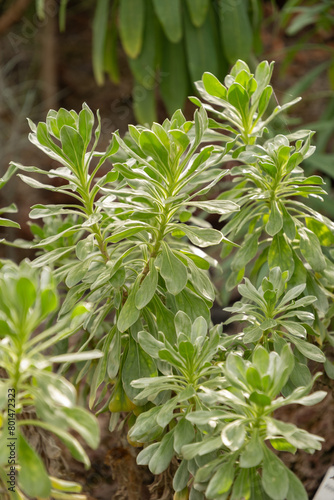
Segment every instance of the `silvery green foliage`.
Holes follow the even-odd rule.
[[[66,323],[84,299],[85,312],[75,326],[82,331],[72,359],[88,359],[75,374],[76,383],[85,380],[91,409],[111,412],[110,429],[129,423],[129,439],[144,447],[137,459],[157,475],[167,469],[173,457],[180,462],[173,483],[177,498],[221,500],[307,498],[301,483],[266,446],[267,441],[279,450],[294,452],[299,448],[310,452],[319,449],[321,438],[273,418],[273,410],[291,403],[313,405],[325,397],[323,391],[309,395],[313,382],[307,363],[309,359],[323,364],[326,358],[316,343],[333,340],[326,330],[334,313],[329,303],[333,289],[333,222],[301,202],[300,198],[325,195],[320,176],[305,177],[301,165],[313,151],[311,131],[301,131],[295,135],[266,138],[271,121],[290,104],[267,113],[272,93],[270,82],[272,64],[260,62],[253,76],[245,62],[238,61],[222,84],[213,74],[205,73],[197,88],[209,105],[192,98],[199,108],[190,122],[179,110],[161,124],[154,123],[151,127],[131,126],[123,139],[115,132],[106,151],[97,151],[102,123],[85,104],[79,113],[62,109],[49,112],[45,123],[31,124],[30,141],[61,165],[51,170],[14,165],[24,173],[19,176],[30,186],[67,194],[71,202],[61,205],[34,205],[30,215],[33,220],[42,219],[45,225],[32,224],[36,254],[30,273],[42,266],[52,266],[52,278],[64,294],[53,310],[53,330]],[[222,244],[221,257],[226,259],[228,269],[223,286],[231,289],[247,276],[238,289],[242,298],[227,310],[235,314],[230,320],[247,324],[234,335],[223,334],[222,327],[211,325],[210,310],[217,295],[208,271],[218,263],[204,249]],[[217,214],[226,222],[221,230],[213,229],[205,219],[204,213]],[[213,200],[206,195],[229,173],[235,185],[220,182],[221,194]],[[40,173],[50,178],[47,185],[25,173]],[[221,166],[231,160],[240,163],[229,171]],[[67,361],[66,353],[48,361]],[[44,337],[36,336],[36,350],[40,338],[43,351]],[[47,409],[41,408],[39,417],[47,417]],[[327,373],[334,369],[326,360]]]
[[[323,199],[326,192],[323,188],[324,181],[317,174],[306,178],[301,163],[314,153],[315,147],[311,145],[312,131],[301,130],[289,135],[278,135],[265,140],[266,128],[276,116],[299,99],[278,107],[265,118],[272,93],[270,82],[272,66],[265,61],[260,63],[253,75],[244,62],[238,61],[222,84],[211,73],[205,73],[197,86],[202,98],[209,102],[203,106],[217,118],[208,120],[217,140],[226,141],[226,132],[236,133],[236,146],[223,160],[237,160],[241,164],[230,169],[234,186],[220,195],[218,199],[234,201],[241,207],[239,213],[231,216],[222,216],[220,220],[227,220],[223,231],[232,241],[240,243],[240,248],[229,257],[229,265],[232,270],[227,281],[227,288],[232,289],[241,281],[245,273],[259,286],[262,278],[276,266],[289,273],[289,286],[305,284],[305,294],[312,295],[317,299],[314,303],[315,329],[323,341],[328,340],[332,343],[331,337],[323,326],[323,319],[332,316],[330,297],[334,286],[333,238],[334,224],[330,219],[313,209],[304,202],[309,198]],[[233,249],[229,244],[223,244],[222,257],[227,257]],[[202,105],[198,99],[193,98],[195,104]]]
[[[18,489],[9,493],[13,499],[23,498],[22,491],[27,495],[46,498],[60,494],[63,490],[75,493],[81,490],[80,485],[50,478],[40,456],[27,441],[23,432],[24,426],[36,426],[54,434],[62,441],[76,459],[84,463],[87,469],[90,465],[88,455],[78,440],[68,432],[73,429],[93,448],[97,448],[99,441],[99,429],[97,421],[93,415],[76,404],[76,390],[70,382],[58,374],[52,372],[52,366],[67,363],[73,363],[102,357],[102,353],[98,350],[52,355],[49,349],[55,347],[63,340],[75,334],[81,327],[84,315],[88,312],[84,304],[78,306],[69,314],[56,323],[52,323],[52,318],[58,307],[58,295],[51,270],[45,267],[42,271],[34,269],[28,261],[24,261],[18,266],[9,262],[4,264],[0,271],[0,352],[1,368],[5,371],[0,380],[0,419],[2,423],[0,463],[0,480],[6,485],[9,468],[8,455],[8,442],[14,442],[20,467],[18,482]],[[21,414],[20,419],[13,417],[15,413]],[[32,409],[35,413],[35,417],[30,417]],[[75,500],[75,495],[67,498]]]

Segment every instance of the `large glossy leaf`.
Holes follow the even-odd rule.
[[[210,2],[210,0],[187,0],[187,4],[189,12],[190,17],[192,22],[195,27],[200,27],[203,23],[205,20],[208,10]]]
[[[118,35],[117,22],[118,0],[112,2],[110,14],[109,23],[106,36],[104,48],[104,68],[110,77],[111,81],[117,84],[120,80],[120,71],[118,57]]]
[[[120,37],[125,51],[128,56],[134,59],[140,54],[142,48],[144,32],[145,12],[145,4],[144,0],[120,0],[119,11],[119,27]],[[148,26],[147,29],[151,29]]]
[[[92,56],[93,68],[95,78],[98,85],[102,85],[104,81],[104,53],[107,34],[109,10],[110,0],[97,0],[92,27],[93,27],[93,33],[92,48],[93,52]]]
[[[148,89],[143,87],[139,82],[135,81],[135,84],[132,91],[133,103],[133,108],[135,116],[138,122],[142,124],[150,125],[157,120],[156,104],[155,95],[155,89]]]
[[[182,109],[187,97],[190,85],[186,64],[186,59],[185,48],[183,40],[177,43],[173,43],[166,39],[162,39],[162,47],[160,83],[160,93],[168,113],[171,116],[178,108]]]
[[[192,22],[188,13],[189,12],[185,12],[185,37],[188,67],[190,75],[192,81],[200,80],[204,72],[210,72],[216,75],[219,75],[221,71],[221,66],[224,61],[218,51],[217,40],[215,36],[215,26],[209,13],[206,17],[205,22],[199,27],[195,27]]]
[[[156,64],[157,50],[158,46],[157,41],[158,36],[157,29],[152,7],[151,2],[146,2],[145,16],[145,22],[146,30],[144,28],[142,48],[139,55],[135,59],[131,58],[129,60],[129,64],[132,72],[136,79],[136,82],[145,88],[150,90],[157,86],[159,76],[156,73]]]
[[[167,37],[172,43],[177,43],[181,41],[182,35],[182,25],[181,4],[181,0],[170,0],[167,2],[164,0],[153,0],[154,9],[157,16],[162,26]]]
[[[232,2],[228,0],[220,0],[219,5],[219,16],[220,20],[222,41],[225,54],[230,64],[234,64],[239,59],[247,61],[249,57],[252,45],[252,31],[249,18],[248,17],[248,8],[246,0],[241,0],[238,2]]]

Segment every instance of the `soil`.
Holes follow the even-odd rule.
[[[94,111],[100,108],[102,120],[101,148],[109,142],[111,133],[119,128],[121,135],[126,131],[128,123],[135,123],[131,97],[132,79],[124,55],[120,49],[121,85],[116,85],[107,81],[103,87],[96,87],[91,66],[91,12],[85,2],[74,1],[72,15],[68,18],[66,32],[56,35],[57,47],[55,54],[56,80],[57,93],[53,97],[57,105],[78,111],[85,100]],[[39,104],[45,90],[38,76],[44,63],[39,53],[41,41],[37,28],[32,35],[23,35],[22,26],[18,25],[1,39],[0,106],[0,138],[3,156],[0,160],[0,177],[4,173],[10,159],[29,165],[45,165],[46,158],[27,142],[28,128],[25,121],[27,114],[36,121],[44,118],[47,106]],[[80,482],[89,500],[134,500],[138,499],[163,500],[172,500],[172,496],[166,485],[170,484],[170,478],[165,475],[155,480],[146,468],[137,466],[135,460],[137,451],[127,443],[125,432],[111,434],[108,430],[108,416],[104,414],[99,417],[101,432],[101,444],[97,451],[87,450],[93,465],[88,472],[80,464],[69,457],[65,450],[54,454],[54,444],[49,444],[50,468],[55,467],[62,476]],[[314,407],[291,406],[276,413],[283,420],[292,422],[305,429],[324,438],[323,449],[312,456],[300,451],[294,455],[282,453],[281,458],[298,476],[305,486],[311,500],[330,464],[334,464],[334,435],[333,428],[334,416],[333,383],[327,380],[329,393],[323,402]],[[321,49],[326,45],[333,47],[333,34],[317,33],[316,38],[317,48],[311,51],[300,49],[283,72],[283,64],[286,52],[295,40],[286,36],[272,19],[271,3],[267,2],[262,32],[263,50],[262,59],[276,60],[273,83],[278,101],[288,89],[316,65],[328,58],[328,51]],[[51,202],[49,193],[29,189],[16,179],[9,182],[8,189],[0,191],[0,206],[9,205],[14,199],[20,210],[16,218],[22,226],[22,231],[6,230],[2,234],[10,240],[17,237],[30,239],[31,235],[27,221],[30,208],[35,203]],[[293,114],[304,123],[315,121],[326,107],[326,100],[312,99],[314,94],[328,90],[328,80],[324,78],[316,80],[304,102],[296,106]],[[27,251],[19,251],[10,247],[1,247],[0,256],[17,260],[32,255]],[[23,37],[18,51],[14,48],[10,34],[16,34]],[[159,119],[165,118],[165,108],[159,103]],[[192,107],[188,103],[186,113],[191,115]],[[52,202],[61,202],[61,199],[53,197]],[[51,15],[49,22],[55,22]],[[31,19],[29,12],[26,19]]]

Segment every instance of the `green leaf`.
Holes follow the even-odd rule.
[[[294,263],[293,254],[290,245],[286,241],[284,235],[276,234],[273,238],[270,248],[269,247],[268,260],[269,268],[271,269],[278,266],[283,270],[289,271],[289,275],[292,276],[294,269]]]
[[[163,428],[165,428],[171,421],[174,417],[174,411],[178,404],[178,399],[179,398],[176,397],[169,399],[162,407],[157,417],[157,423]]]
[[[230,214],[240,210],[240,207],[235,203],[231,201],[227,200],[211,200],[206,202],[187,202],[187,206],[195,206],[206,212],[211,213],[223,215]]]
[[[193,285],[195,289],[201,296],[210,301],[214,301],[215,297],[215,290],[212,284],[210,277],[207,273],[197,268],[197,266],[189,259],[188,263],[191,273],[191,280]]]
[[[263,445],[264,453],[263,469],[262,478],[262,485],[266,493],[274,500],[285,500],[288,492],[289,487],[289,483],[287,471],[286,467],[282,463],[265,445]]]
[[[168,152],[166,148],[162,143],[155,133],[150,130],[145,130],[140,134],[139,143],[140,147],[145,154],[152,157],[156,161],[161,165],[166,168],[169,162],[169,157]]]
[[[165,345],[161,342],[156,339],[149,333],[145,331],[142,331],[138,333],[138,340],[141,346],[147,354],[148,354],[153,358],[159,358],[159,351],[165,348]]]
[[[60,136],[63,149],[64,153],[69,159],[72,164],[77,175],[83,170],[83,160],[85,149],[83,140],[79,133],[73,128],[65,124],[60,131]]]
[[[258,346],[253,350],[252,361],[253,363],[262,376],[266,374],[269,364],[269,355],[267,351],[264,347],[260,346]]]
[[[289,213],[286,208],[285,208],[283,203],[280,203],[279,206],[282,212],[283,220],[283,230],[285,234],[291,241],[295,239],[296,231],[295,223],[294,220]]]
[[[157,120],[156,104],[155,95],[156,94],[155,89],[146,89],[140,85],[136,80],[133,89],[132,93],[133,103],[133,108],[136,119],[139,123],[143,124],[150,125]]]
[[[300,480],[297,477],[293,472],[287,469],[287,472],[289,484],[286,500],[308,500],[308,496],[304,487]]]
[[[113,335],[112,341],[111,341],[108,354],[107,363],[107,372],[110,379],[115,378],[118,372],[121,356],[121,334],[118,329],[114,330],[114,334],[112,329],[108,335]]]
[[[266,110],[270,101],[273,91],[272,87],[269,84],[268,86],[264,88],[262,92],[259,100],[258,109],[258,118],[262,116]]]
[[[148,465],[152,457],[157,449],[160,445],[160,443],[154,443],[144,448],[138,455],[136,460],[138,465]]]
[[[195,436],[195,431],[193,425],[189,421],[182,417],[177,424],[174,431],[174,448],[177,454],[181,454],[181,450],[184,445],[190,444],[194,440]]]
[[[283,218],[276,200],[273,200],[271,204],[271,208],[268,221],[266,225],[266,231],[270,236],[274,236],[276,234],[282,229],[283,225]]]
[[[250,395],[249,400],[257,405],[262,407],[269,406],[271,403],[271,398],[265,394],[255,391],[253,391]]]
[[[248,5],[246,1],[242,0],[239,2],[231,2],[227,0],[221,0],[219,4],[219,16],[221,28],[221,33],[224,51],[227,58],[230,64],[234,64],[239,59],[247,61],[250,55],[252,44],[252,40],[253,36],[250,21],[248,17]]]
[[[50,476],[49,475],[52,487],[53,488],[58,491],[57,492],[61,491],[63,493],[80,493],[82,490],[82,486],[76,482],[64,480]],[[72,500],[70,496],[67,500]],[[60,499],[62,500],[66,500],[65,497],[64,499]],[[72,499],[75,500],[75,498]]]
[[[182,230],[193,244],[203,248],[206,247],[219,244],[222,240],[223,236],[221,232],[217,230],[209,228],[200,228],[195,226],[191,226],[183,224],[178,224],[178,228]]]
[[[164,278],[166,285],[168,291],[174,295],[180,293],[185,287],[187,283],[188,277],[187,269],[185,265],[176,257],[167,244],[163,241],[162,248],[162,256],[160,274]]]
[[[295,453],[297,449],[297,448],[291,445],[286,439],[282,438],[273,438],[269,440],[274,449],[278,450],[279,451],[286,451],[291,453]]]
[[[100,432],[98,423],[96,418],[86,410],[82,408],[78,407],[72,408],[63,408],[62,411],[66,416],[66,420],[69,426],[78,432],[91,448],[97,449],[100,441]]]
[[[20,228],[20,224],[11,220],[4,218],[0,217],[0,226],[5,227],[13,227]]]
[[[249,97],[245,89],[238,83],[234,83],[229,87],[227,95],[228,102],[234,106],[243,118],[248,117],[249,101]]]
[[[102,85],[104,82],[104,51],[107,38],[108,25],[109,9],[110,0],[97,0],[94,16],[93,23],[93,54],[92,58],[93,62],[93,68],[95,79],[98,85]]]
[[[223,428],[221,435],[223,444],[229,448],[230,450],[235,451],[241,448],[245,440],[246,434],[245,427],[241,420],[236,420],[229,423]]]
[[[131,336],[129,339],[129,349],[122,370],[122,378],[124,390],[130,399],[133,400],[141,391],[141,389],[137,389],[132,386],[131,381],[146,377],[157,377],[157,369],[154,361]],[[136,404],[142,403],[136,399]]]
[[[192,23],[195,27],[199,27],[202,25],[206,18],[209,6],[209,0],[187,0],[187,4],[189,13]]]
[[[323,254],[321,248],[319,240],[313,232],[308,229],[304,228],[300,228],[298,231],[300,238],[300,248],[301,252],[314,271],[320,272],[324,270],[326,266],[326,262]]]
[[[60,439],[65,445],[76,460],[80,461],[84,464],[86,469],[90,468],[90,463],[89,458],[84,449],[77,439],[76,439],[67,432],[64,431],[54,425],[47,423],[43,422],[39,422],[38,425],[43,428],[53,433],[60,438]]]
[[[167,469],[174,454],[173,442],[174,440],[174,432],[175,431],[171,430],[163,437],[161,441],[159,446],[151,458],[149,463],[149,467],[150,471],[154,474],[160,474]]]
[[[38,204],[33,206],[31,211],[29,215],[32,219],[42,218],[56,215],[69,214],[73,213],[78,215],[78,211],[76,210],[66,208],[66,206],[58,205],[46,205]]]
[[[120,0],[119,11],[119,32],[123,47],[127,55],[131,58],[135,59],[140,54],[142,47],[144,31],[145,13],[145,2],[142,0]]]
[[[116,229],[112,236],[108,237],[106,241],[116,243],[123,239],[128,238],[133,235],[146,229],[146,224],[139,221],[135,221],[137,222],[126,225],[124,230],[124,226],[122,226]]]
[[[79,114],[78,129],[84,143],[84,148],[86,149],[91,139],[94,122],[94,115],[85,102],[82,109]]]
[[[234,467],[235,463],[234,459],[230,460],[219,467],[211,479],[206,490],[206,496],[208,500],[215,500],[218,496],[224,494],[222,493],[228,492],[231,487],[232,486],[235,472]]]
[[[153,10],[149,1],[145,10],[145,14],[146,18],[144,23],[146,27],[143,34],[143,41],[142,48],[139,55],[135,59],[131,58],[128,61],[132,72],[137,82],[143,87],[150,90],[155,88],[157,85],[156,65],[157,47],[157,33],[156,26],[157,22],[154,16]]]
[[[309,342],[299,339],[295,337],[289,336],[290,339],[300,352],[307,358],[318,362],[323,363],[325,362],[326,358],[322,351],[318,347],[314,345]]]
[[[183,489],[186,488],[189,478],[188,463],[186,460],[182,460],[174,476],[173,481],[173,487],[176,492],[182,492]]]
[[[20,277],[17,281],[16,285],[17,305],[17,310],[21,312],[21,318],[23,321],[29,310],[33,305],[37,297],[36,290],[34,283],[28,278],[24,277]]]
[[[202,440],[201,442],[190,444],[183,446],[181,451],[184,458],[190,460],[198,455],[201,456],[205,455],[222,447],[222,443],[220,435],[219,437],[210,437]]]
[[[179,353],[180,355],[183,359],[185,366],[186,366],[191,370],[193,365],[195,350],[195,349],[192,343],[188,341],[181,341],[179,345]]]
[[[202,79],[205,90],[211,95],[215,97],[217,97],[221,99],[226,100],[226,96],[227,92],[225,86],[212,74],[206,71],[203,75]]]
[[[240,456],[240,468],[250,468],[258,466],[261,462],[263,457],[262,441],[259,437],[258,430],[254,430],[254,431],[249,442],[245,447]]]
[[[210,312],[208,307],[204,300],[196,294],[187,288],[184,288],[180,293],[175,296],[175,302],[178,310],[184,311],[191,319],[192,321],[196,320],[198,316],[202,316],[209,325],[210,321]]]
[[[47,397],[51,398],[53,402],[57,405],[68,407],[74,406],[76,401],[76,392],[74,386],[68,381],[65,378],[50,372],[45,371],[41,371],[36,374],[36,380],[39,391]]]
[[[57,127],[59,131],[60,131],[63,126],[66,125],[72,128],[76,128],[76,119],[72,116],[71,112],[70,112],[63,108],[60,108],[56,115]]]
[[[164,333],[166,339],[173,345],[176,340],[176,334],[174,322],[175,315],[165,306],[157,295],[153,296],[154,307],[154,311],[156,318],[157,328]],[[183,309],[180,307],[181,311]]]
[[[187,63],[184,42],[173,43],[165,39],[162,41],[161,70],[160,93],[168,113],[171,116],[178,108],[183,109],[189,91],[190,85],[187,69]]]
[[[223,73],[226,68],[225,62],[222,58],[221,52],[218,52],[218,45],[216,35],[216,24],[213,20],[212,12],[208,13],[203,24],[199,28],[193,25],[188,12],[184,12],[185,34],[185,42],[187,57],[187,63],[191,79],[191,81],[196,81],[201,79],[204,72],[209,72],[216,75]]]
[[[175,321],[175,326],[176,332],[178,336],[182,333],[186,335],[189,339],[191,336],[192,322],[187,314],[181,310],[180,310],[176,313],[174,323]]]
[[[182,23],[181,8],[181,4],[180,0],[169,0],[166,4],[165,0],[153,0],[154,9],[157,16],[161,24],[168,39],[173,43],[179,43],[182,37]]]
[[[136,308],[135,299],[137,290],[133,289],[130,293],[127,300],[121,310],[117,323],[117,327],[120,332],[124,332],[134,324],[138,319],[140,315],[140,311]]]
[[[254,258],[258,250],[258,245],[259,233],[255,233],[247,235],[244,242],[242,246],[235,255],[231,264],[231,270],[237,271],[245,267],[248,262]]]
[[[37,128],[36,137],[32,134],[29,135],[29,139],[36,145],[36,138],[38,142],[38,147],[42,146],[41,149],[52,158],[54,158],[56,154],[57,159],[67,159],[63,153],[60,147],[53,142],[49,135],[46,124],[42,122],[39,122]],[[51,150],[50,152],[47,150]]]
[[[334,244],[334,235],[332,231],[324,224],[317,220],[312,218],[306,218],[306,222],[307,228],[311,230],[316,235],[319,240],[321,246],[330,246]]]
[[[74,363],[83,361],[87,360],[98,359],[102,357],[103,353],[99,350],[95,349],[96,350],[79,352],[67,353],[58,355],[50,357],[49,360],[53,363],[62,363],[69,362]]]
[[[251,486],[250,482],[249,473],[247,470],[241,470],[238,475],[235,481],[234,480],[233,488],[231,496],[231,500],[239,500],[242,498],[250,498],[251,492]]]
[[[9,165],[9,166],[6,171],[2,177],[0,177],[0,190],[5,185],[16,172],[18,168],[18,167],[15,163],[11,162]]]
[[[135,300],[135,304],[138,309],[144,308],[151,300],[156,291],[157,286],[158,282],[158,273],[153,262],[151,260],[149,268],[150,270],[142,282],[136,294]]]
[[[22,435],[20,434],[17,441],[18,451],[18,461],[21,467],[19,474],[19,484],[26,494],[32,497],[39,497],[48,498],[51,491],[51,483],[42,461],[40,457],[28,443]]]

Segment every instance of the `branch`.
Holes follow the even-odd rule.
[[[10,6],[0,18],[0,35],[6,33],[12,25],[20,20],[24,12],[27,8],[31,2],[31,0],[17,0],[14,4]]]

